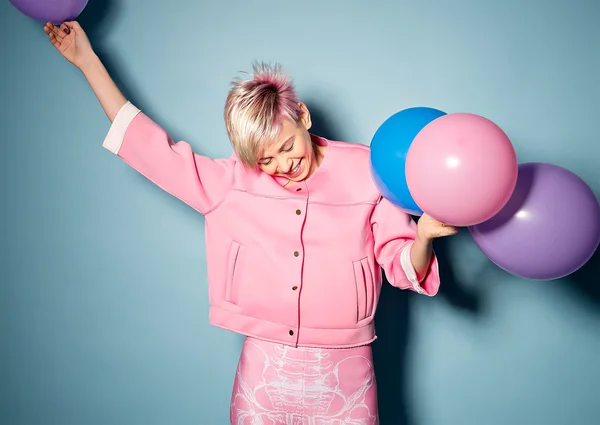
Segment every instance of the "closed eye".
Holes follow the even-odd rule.
[[[294,146],[294,136],[288,138],[284,144],[282,148],[280,148],[280,152],[289,152],[293,150]],[[262,158],[259,162],[260,165],[268,165],[272,162],[272,158]],[[285,146],[289,146],[290,147],[286,148],[285,147]]]

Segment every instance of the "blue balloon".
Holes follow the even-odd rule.
[[[383,122],[375,134],[371,142],[371,172],[375,183],[382,196],[408,213],[419,217],[423,212],[415,202],[408,188],[405,173],[405,162],[411,144],[418,133],[428,124],[446,113],[436,109],[427,107],[412,107],[396,113]]]

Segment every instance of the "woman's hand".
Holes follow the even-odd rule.
[[[442,223],[436,220],[430,216],[425,213],[418,219],[417,230],[417,237],[425,241],[430,241],[436,238],[450,236],[458,233],[458,228],[453,226],[449,226]]]
[[[94,59],[95,54],[88,38],[86,34],[78,22],[74,21],[64,23],[58,27],[49,22],[44,26],[44,30],[53,46],[57,49],[57,51],[77,68],[82,69],[86,63],[90,62]]]

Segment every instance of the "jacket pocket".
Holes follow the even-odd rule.
[[[374,298],[374,287],[372,271],[367,257],[353,262],[357,300],[357,322],[371,318],[373,314]]]
[[[224,295],[225,301],[233,304],[237,304],[237,288],[235,284],[236,280],[236,271],[239,257],[240,253],[241,245],[234,241],[232,241],[229,252],[226,277],[225,296]]]

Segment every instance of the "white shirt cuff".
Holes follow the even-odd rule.
[[[117,114],[103,142],[102,146],[114,154],[118,154],[122,145],[125,135],[129,125],[140,111],[140,110],[128,101],[121,107],[121,108]]]
[[[412,284],[414,291],[420,294],[426,294],[425,290],[421,286],[418,280],[416,272],[413,266],[411,261],[410,254],[413,242],[408,242],[401,252],[400,259],[401,265],[410,283]]]

